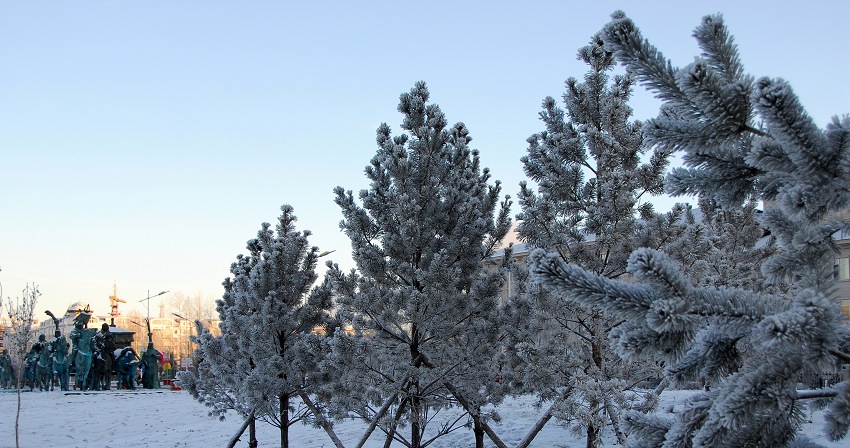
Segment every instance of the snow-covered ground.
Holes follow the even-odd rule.
[[[26,448],[77,447],[110,447],[119,448],[142,447],[160,448],[173,447],[212,448],[224,447],[241,425],[242,419],[235,414],[222,421],[207,416],[207,410],[184,391],[152,390],[94,392],[22,392],[21,427],[21,446]],[[491,424],[508,445],[516,445],[543,411],[534,406],[535,400],[531,396],[508,400],[498,408],[502,420]],[[536,438],[531,447],[557,447],[572,448],[585,447],[582,436],[572,434],[569,429],[551,421]],[[0,391],[0,448],[15,447],[14,428],[17,395],[12,391]],[[291,444],[292,448],[334,447],[323,430],[299,424],[291,428]],[[335,429],[347,448],[355,446],[366,428],[364,423],[354,420],[335,422]],[[828,442],[822,434],[822,414],[817,411],[803,431],[811,439],[827,447],[849,447],[850,441]],[[471,430],[462,428],[434,442],[433,447],[474,447]],[[277,429],[265,423],[257,423],[257,437],[261,447],[279,446],[279,434]],[[664,391],[659,411],[664,412],[688,395],[688,391]],[[371,448],[383,446],[383,437],[376,431],[365,446]],[[608,434],[604,446],[615,446],[613,435]],[[236,447],[247,447],[247,433]]]

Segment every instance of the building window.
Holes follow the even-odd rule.
[[[835,258],[835,275],[837,279],[842,281],[846,281],[850,280],[850,258],[848,257]]]

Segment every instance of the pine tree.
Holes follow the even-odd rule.
[[[684,232],[678,239],[664,246],[664,252],[681,265],[685,273],[696,286],[737,287],[746,287],[762,292],[784,292],[789,287],[783,283],[768,283],[761,273],[761,266],[776,253],[777,249],[774,237],[765,229],[761,212],[754,201],[750,201],[739,207],[722,207],[709,198],[701,198],[697,209],[692,209],[688,205],[683,216]]]
[[[733,40],[720,16],[706,16],[694,33],[703,53],[684,69],[674,68],[623,13],[617,12],[602,33],[605,46],[640,81],[664,101],[659,116],[644,125],[647,140],[658,149],[682,151],[685,168],[677,168],[666,178],[669,193],[689,193],[731,209],[749,200],[765,200],[764,226],[776,237],[780,251],[764,263],[762,270],[768,283],[789,282],[790,290],[763,290],[761,282],[746,278],[718,287],[693,280],[667,253],[641,248],[630,254],[628,269],[638,284],[616,282],[537,251],[531,255],[534,276],[548,289],[569,295],[578,302],[599,307],[630,323],[620,328],[618,346],[623,356],[654,356],[664,361],[666,377],[675,383],[704,377],[711,389],[694,397],[670,420],[633,413],[625,416],[632,446],[667,447],[682,446],[755,447],[816,446],[796,436],[808,398],[824,398],[832,403],[826,415],[828,436],[833,440],[844,438],[850,425],[850,382],[822,391],[796,391],[797,379],[806,368],[833,369],[837,361],[850,362],[850,333],[842,321],[837,305],[828,298],[833,284],[833,233],[849,228],[845,219],[850,194],[846,184],[850,178],[850,117],[836,118],[823,130],[816,127],[785,80],[766,78],[756,80],[745,74]]]
[[[314,371],[317,360],[305,355],[313,352],[307,348],[313,330],[327,322],[332,301],[329,289],[324,284],[313,287],[317,277],[315,270],[318,259],[318,248],[308,246],[309,231],[295,231],[295,217],[291,206],[284,205],[275,230],[265,222],[255,238],[247,242],[248,255],[239,255],[231,267],[232,276],[224,281],[225,294],[217,303],[222,335],[214,337],[199,325],[198,377],[184,379],[194,397],[212,407],[211,413],[221,416],[231,408],[247,417],[265,421],[280,429],[280,447],[288,447],[288,427],[307,418],[310,412],[305,405],[295,408],[296,396],[301,396],[305,378]]]
[[[400,97],[398,110],[405,116],[401,126],[406,133],[392,137],[390,127],[383,123],[377,130],[378,151],[365,171],[371,186],[359,194],[359,205],[352,192],[336,187],[336,203],[341,207],[344,218],[340,225],[350,239],[356,268],[346,275],[335,265],[329,272],[337,299],[338,317],[352,326],[356,334],[337,333],[329,363],[337,373],[334,392],[328,395],[338,413],[355,413],[379,424],[388,437],[415,448],[429,444],[433,439],[456,429],[455,425],[440,426],[428,439],[425,428],[435,413],[452,405],[459,395],[471,405],[466,409],[475,415],[484,394],[477,394],[496,376],[496,368],[486,365],[498,349],[495,317],[501,274],[483,270],[483,261],[496,248],[510,227],[508,198],[500,203],[500,184],[489,185],[490,170],[480,168],[478,151],[468,148],[472,137],[463,123],[449,126],[439,106],[428,103],[429,91],[422,81]],[[409,437],[405,437],[398,428],[409,424]]]
[[[662,192],[662,174],[667,165],[667,153],[663,151],[647,152],[640,131],[642,123],[630,120],[632,111],[627,102],[631,95],[633,80],[630,76],[609,76],[614,64],[613,55],[604,49],[600,36],[594,36],[590,44],[579,50],[578,57],[591,68],[582,82],[574,78],[567,79],[562,110],[552,97],[545,98],[540,116],[546,130],[529,137],[528,153],[522,160],[526,174],[537,186],[536,192],[526,183],[522,183],[519,201],[523,211],[518,216],[520,238],[531,246],[556,252],[559,258],[607,278],[624,277],[627,256],[634,248],[643,246],[658,247],[671,237],[681,212],[663,216],[656,214],[649,202],[639,203],[642,197]],[[521,380],[526,390],[537,392],[542,400],[556,400],[555,416],[585,431],[588,448],[600,445],[603,428],[611,421],[619,437],[618,418],[621,408],[630,406],[624,392],[635,380],[627,377],[631,366],[621,362],[610,349],[607,335],[621,323],[594,309],[575,305],[563,297],[533,290],[515,299],[507,311],[518,310],[514,325],[521,325],[525,312],[531,312],[525,334],[515,333],[513,343],[520,358]]]

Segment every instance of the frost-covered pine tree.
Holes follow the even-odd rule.
[[[698,209],[692,209],[688,205],[682,218],[684,232],[674,241],[665,245],[663,250],[675,261],[680,264],[690,280],[695,286],[738,287],[745,287],[762,292],[781,292],[787,290],[787,285],[783,283],[774,284],[767,282],[761,272],[761,266],[772,256],[776,254],[775,238],[765,228],[756,202],[750,201],[739,207],[720,207],[715,201],[708,198],[700,198]]]
[[[639,201],[662,191],[662,176],[667,164],[667,151],[647,151],[640,132],[641,122],[630,121],[632,111],[627,102],[631,95],[633,80],[630,76],[610,76],[614,63],[612,54],[604,49],[600,36],[594,36],[589,45],[578,50],[578,57],[590,67],[583,80],[567,79],[562,109],[552,97],[545,98],[540,116],[546,129],[528,138],[528,154],[522,158],[526,174],[537,186],[536,190],[522,182],[519,200],[522,210],[518,217],[520,238],[532,247],[554,251],[563,262],[574,263],[603,277],[615,279],[624,277],[627,256],[636,247],[659,247],[675,235],[680,210],[663,217],[655,213],[650,203]],[[609,348],[608,334],[622,323],[597,310],[566,301],[562,297],[533,290],[516,298],[507,309],[517,316],[514,327],[527,323],[525,333],[513,331],[509,333],[520,359],[515,374],[526,390],[537,392],[543,401],[555,400],[554,416],[585,433],[588,448],[600,445],[603,427],[611,423],[622,442],[618,419],[621,409],[630,406],[624,391],[640,379],[629,376],[631,366],[624,363]]]
[[[376,423],[390,441],[394,440],[413,448],[428,445],[433,439],[456,429],[459,421],[425,432],[434,414],[454,404],[454,400],[462,396],[473,416],[489,394],[481,393],[496,376],[496,366],[490,366],[498,347],[495,317],[502,274],[483,270],[483,261],[498,246],[510,227],[509,200],[500,201],[500,184],[489,185],[490,171],[480,167],[478,151],[469,148],[470,136],[464,124],[449,125],[438,105],[428,104],[429,92],[424,82],[419,82],[408,92],[401,95],[398,109],[404,116],[401,126],[405,133],[393,137],[390,127],[383,123],[377,130],[378,151],[365,171],[371,185],[359,192],[359,202],[351,192],[337,186],[335,202],[341,207],[344,218],[340,225],[350,239],[356,268],[347,274],[334,265],[329,273],[334,286],[339,318],[351,325],[355,333],[337,332],[328,362],[336,373],[335,389],[328,395],[335,410],[343,415],[354,413]]]
[[[217,302],[221,335],[215,338],[206,330],[199,331],[198,376],[193,378],[181,378],[195,397],[212,408],[211,413],[220,416],[232,408],[247,417],[268,422],[280,428],[280,447],[288,447],[288,427],[309,417],[310,410],[302,404],[296,407],[307,377],[313,373],[317,360],[307,355],[315,352],[305,348],[313,330],[326,322],[332,302],[329,289],[323,284],[315,287],[318,249],[308,245],[309,231],[295,231],[295,217],[291,206],[284,205],[275,229],[265,222],[256,237],[247,243],[248,254],[239,254],[230,269],[232,276],[224,281],[225,294]]]
[[[798,377],[808,366],[830,371],[838,362],[849,363],[850,335],[837,306],[829,297],[833,283],[834,233],[848,228],[846,219],[850,197],[850,117],[836,118],[824,129],[817,128],[786,81],[767,77],[756,80],[744,73],[735,45],[720,16],[706,16],[694,34],[703,52],[694,62],[678,70],[618,11],[602,32],[605,47],[638,79],[664,102],[659,116],[643,127],[649,143],[662,150],[681,150],[686,167],[674,170],[667,178],[668,192],[697,194],[725,207],[736,207],[750,199],[766,201],[763,223],[778,240],[779,252],[764,263],[762,270],[768,282],[788,281],[789,292],[758,292],[758,283],[740,282],[718,287],[696,283],[665,253],[647,249],[636,250],[630,256],[628,269],[638,284],[630,284],[608,279],[539,251],[531,255],[533,274],[546,289],[558,292],[584,304],[600,307],[628,322],[619,329],[619,349],[624,356],[649,356],[664,360],[666,376],[675,383],[704,377],[711,389],[692,398],[672,420],[634,413],[626,415],[632,447],[757,447],[816,446],[796,436],[805,413],[806,399],[819,397],[828,400],[827,435],[832,441],[844,438],[850,425],[850,383],[844,382],[829,390],[797,391]]]

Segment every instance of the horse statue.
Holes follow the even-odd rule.
[[[116,371],[118,375],[118,379],[117,388],[135,389],[135,377],[136,369],[139,363],[137,354],[132,347],[127,347],[120,350],[116,350]]]
[[[52,372],[52,360],[50,354],[49,347],[44,334],[40,334],[38,342],[33,345],[33,349],[37,355],[36,368],[36,382],[38,385],[40,391],[45,391],[52,390],[53,375]]]
[[[97,332],[94,336],[93,341],[94,379],[94,390],[110,390],[112,372],[114,361],[114,353],[115,349],[114,336],[109,330],[109,325],[103,322],[101,331]]]
[[[96,330],[85,328],[92,314],[86,312],[82,312],[74,318],[75,327],[70,334],[70,338],[73,344],[72,357],[75,369],[75,386],[80,388],[80,390],[86,390],[90,389],[89,375],[92,365],[92,343]]]

